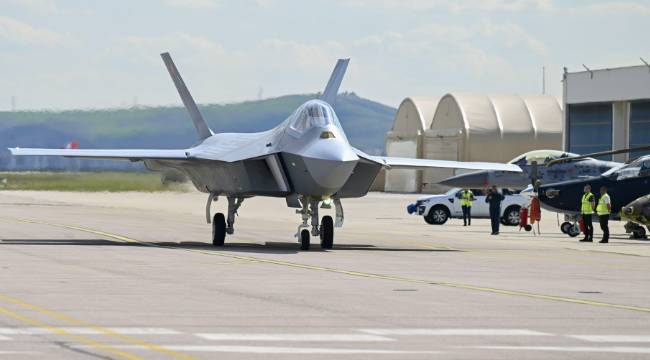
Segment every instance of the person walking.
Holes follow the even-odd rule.
[[[600,243],[608,243],[609,235],[609,228],[608,223],[611,212],[611,200],[607,190],[606,186],[601,186],[600,191],[600,197],[597,204],[596,208],[596,212],[599,218],[600,227],[603,232],[603,236]]]
[[[491,235],[498,235],[499,231],[501,211],[501,203],[504,199],[504,196],[500,193],[494,184],[490,190],[489,189],[485,200],[489,205],[489,210],[491,222],[492,231]]]
[[[591,190],[591,185],[586,184],[583,189],[584,193],[581,199],[581,203],[580,210],[582,217],[584,225],[584,229],[585,237],[579,242],[593,242],[593,226],[592,217],[594,212],[595,206],[595,197]]]
[[[461,192],[461,196],[460,198],[463,217],[464,226],[471,226],[471,212],[472,202],[475,201],[474,196],[472,191],[468,189],[463,189]]]

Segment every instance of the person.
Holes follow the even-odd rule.
[[[461,197],[460,197],[463,216],[464,226],[471,226],[471,211],[472,203],[475,199],[472,191],[468,189],[463,189],[461,192]]]
[[[608,243],[609,235],[609,231],[608,222],[611,212],[611,200],[607,190],[606,186],[601,186],[600,191],[600,197],[597,204],[596,208],[596,212],[599,218],[600,227],[603,232],[603,236],[600,243]]]
[[[593,226],[592,217],[594,212],[595,204],[595,197],[591,190],[591,185],[586,184],[583,189],[584,193],[581,199],[580,212],[582,216],[584,225],[584,229],[585,237],[579,242],[593,242]]]
[[[489,205],[489,210],[491,222],[492,231],[491,235],[498,235],[499,231],[501,211],[501,203],[504,199],[504,196],[498,191],[496,186],[494,184],[490,190],[489,190],[485,200]]]

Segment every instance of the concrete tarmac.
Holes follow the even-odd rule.
[[[453,219],[443,226],[426,225],[421,217],[406,214],[405,206],[417,197],[410,195],[372,194],[365,198],[344,200],[345,226],[336,230],[334,249],[323,251],[312,238],[312,251],[300,252],[294,235],[300,217],[280,199],[253,198],[245,201],[237,219],[235,236],[228,237],[226,247],[215,249],[209,244],[211,229],[204,216],[205,195],[197,193],[117,193],[1,192],[0,198],[0,359],[261,359],[269,357],[283,359],[650,359],[650,242],[627,239],[621,223],[613,222],[611,244],[584,244],[559,232],[555,215],[544,212],[539,236],[503,226],[501,236],[489,236],[489,221],[475,219],[471,227],[462,227],[462,220]],[[213,208],[224,210],[223,198]]]

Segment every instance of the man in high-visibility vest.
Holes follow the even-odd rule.
[[[463,216],[464,226],[471,226],[471,213],[472,201],[475,201],[474,196],[471,190],[467,189],[462,189],[461,194],[460,200]]]
[[[608,243],[609,235],[609,231],[608,222],[611,212],[611,200],[609,195],[605,186],[601,186],[600,191],[601,195],[597,203],[596,212],[599,218],[600,226],[603,232],[603,237],[600,243]]]
[[[591,190],[591,185],[588,184],[584,186],[584,193],[581,199],[580,210],[584,224],[584,228],[585,238],[579,241],[582,242],[593,242],[593,226],[592,217],[594,212],[595,206],[595,197]]]

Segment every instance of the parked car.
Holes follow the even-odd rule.
[[[458,188],[453,188],[444,194],[438,195],[431,195],[419,198],[415,204],[408,205],[411,213],[422,216],[426,223],[434,225],[442,225],[450,218],[462,218],[462,211],[460,203],[460,194],[462,189]],[[501,222],[505,225],[515,226],[519,224],[519,213],[521,208],[529,206],[530,200],[529,198],[518,193],[505,189],[501,189],[505,198],[501,205]],[[472,218],[489,218],[489,206],[485,201],[486,195],[483,189],[471,189],[474,195],[475,200],[472,204]]]

